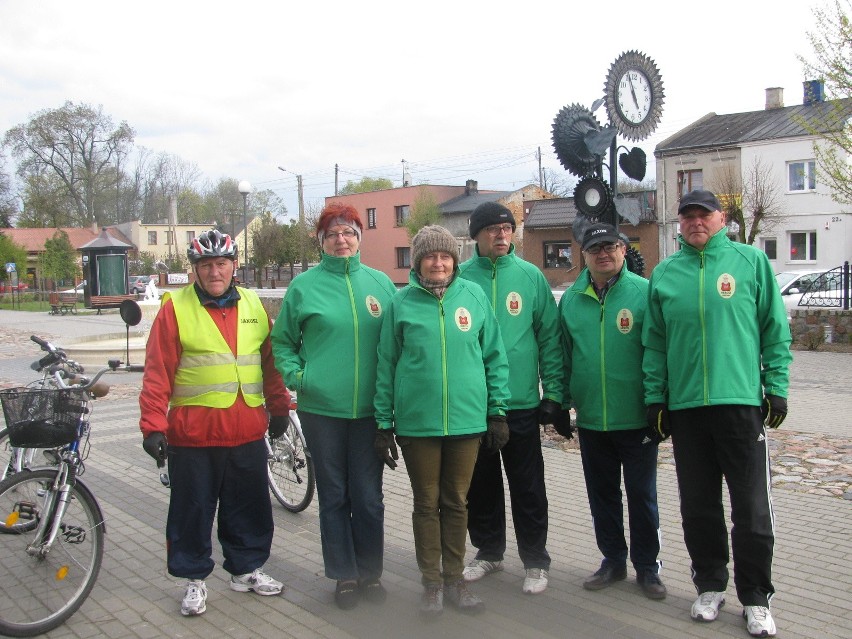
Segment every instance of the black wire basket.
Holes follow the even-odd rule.
[[[38,448],[54,448],[69,444],[77,438],[81,418],[88,413],[88,398],[84,392],[61,389],[47,389],[15,388],[0,391],[0,399],[9,435],[9,443],[15,447]]]

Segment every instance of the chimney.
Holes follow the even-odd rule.
[[[810,80],[803,82],[804,91],[803,94],[803,105],[809,105],[824,102],[825,97],[824,92],[824,80]]]
[[[784,107],[783,98],[783,87],[772,87],[765,89],[766,95],[766,102],[765,109],[768,110],[780,108]]]
[[[474,195],[478,194],[478,184],[476,180],[467,180],[465,187],[465,195]]]

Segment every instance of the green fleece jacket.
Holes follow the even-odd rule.
[[[538,408],[542,396],[562,404],[563,363],[559,345],[559,327],[556,303],[550,286],[539,268],[515,256],[515,246],[511,245],[509,253],[494,260],[480,256],[477,246],[474,256],[460,265],[460,277],[479,284],[489,298],[499,324],[510,368],[509,381],[510,398],[508,407],[512,410]]]
[[[602,304],[595,293],[588,269],[583,270],[574,284],[563,294],[559,304],[559,313],[563,339],[565,362],[566,399],[576,406],[578,427],[601,431],[638,429],[646,426],[642,376],[642,327],[647,305],[648,280],[630,272],[625,263],[617,281],[607,292]]]
[[[297,276],[289,286],[278,317],[270,335],[276,366],[288,387],[298,393],[299,409],[326,416],[352,419],[373,416],[376,378],[376,352],[382,321],[396,288],[386,274],[361,264],[360,253],[346,258],[323,254],[319,265]]]
[[[377,424],[380,429],[395,428],[398,435],[417,437],[467,435],[485,432],[488,415],[505,415],[508,398],[508,365],[498,324],[485,294],[479,286],[460,278],[456,268],[456,276],[441,299],[422,287],[412,270],[408,285],[399,291],[392,300],[383,323],[378,352],[377,386],[375,403]]]
[[[654,269],[650,280],[648,308],[643,329],[645,388],[645,404],[664,403],[674,410],[703,406],[733,404],[759,406],[765,393],[786,397],[788,392],[791,336],[782,299],[766,254],[753,246],[732,242],[724,228],[711,237],[701,252],[680,239],[681,250],[667,258]]]

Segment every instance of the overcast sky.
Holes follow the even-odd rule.
[[[317,203],[334,192],[334,166],[338,164],[340,185],[367,175],[401,181],[404,158],[414,183],[459,184],[475,178],[482,189],[512,190],[534,181],[537,170],[536,148],[541,148],[544,166],[562,171],[551,145],[551,124],[561,107],[575,103],[588,107],[601,95],[609,66],[622,52],[635,49],[654,59],[663,77],[665,101],[661,125],[642,145],[651,160],[657,143],[709,112],[732,113],[764,109],[766,87],[783,87],[785,106],[802,104],[803,68],[796,55],[813,55],[805,34],[816,29],[812,9],[825,0],[774,5],[743,0],[718,0],[710,3],[542,0],[531,2],[366,0],[199,2],[179,0],[145,2],[41,0],[0,0],[0,134],[43,109],[60,107],[67,100],[98,105],[117,123],[125,119],[136,131],[135,144],[194,163],[209,181],[230,176],[279,193],[293,217],[297,214],[296,177],[278,170],[279,165],[303,176],[306,203]],[[606,125],[603,107],[594,114]]]

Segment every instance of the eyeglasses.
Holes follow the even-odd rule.
[[[511,234],[513,230],[512,224],[505,224],[489,226],[485,228],[485,229],[489,236],[496,237],[502,233]]]
[[[327,232],[324,236],[324,241],[329,239],[336,240],[340,236],[341,236],[347,239],[351,239],[357,235],[353,229],[347,229],[340,232]]]
[[[585,253],[586,252],[592,255],[598,255],[603,251],[608,254],[614,253],[617,249],[619,245],[615,243],[606,243],[604,244],[598,244],[586,249]]]

